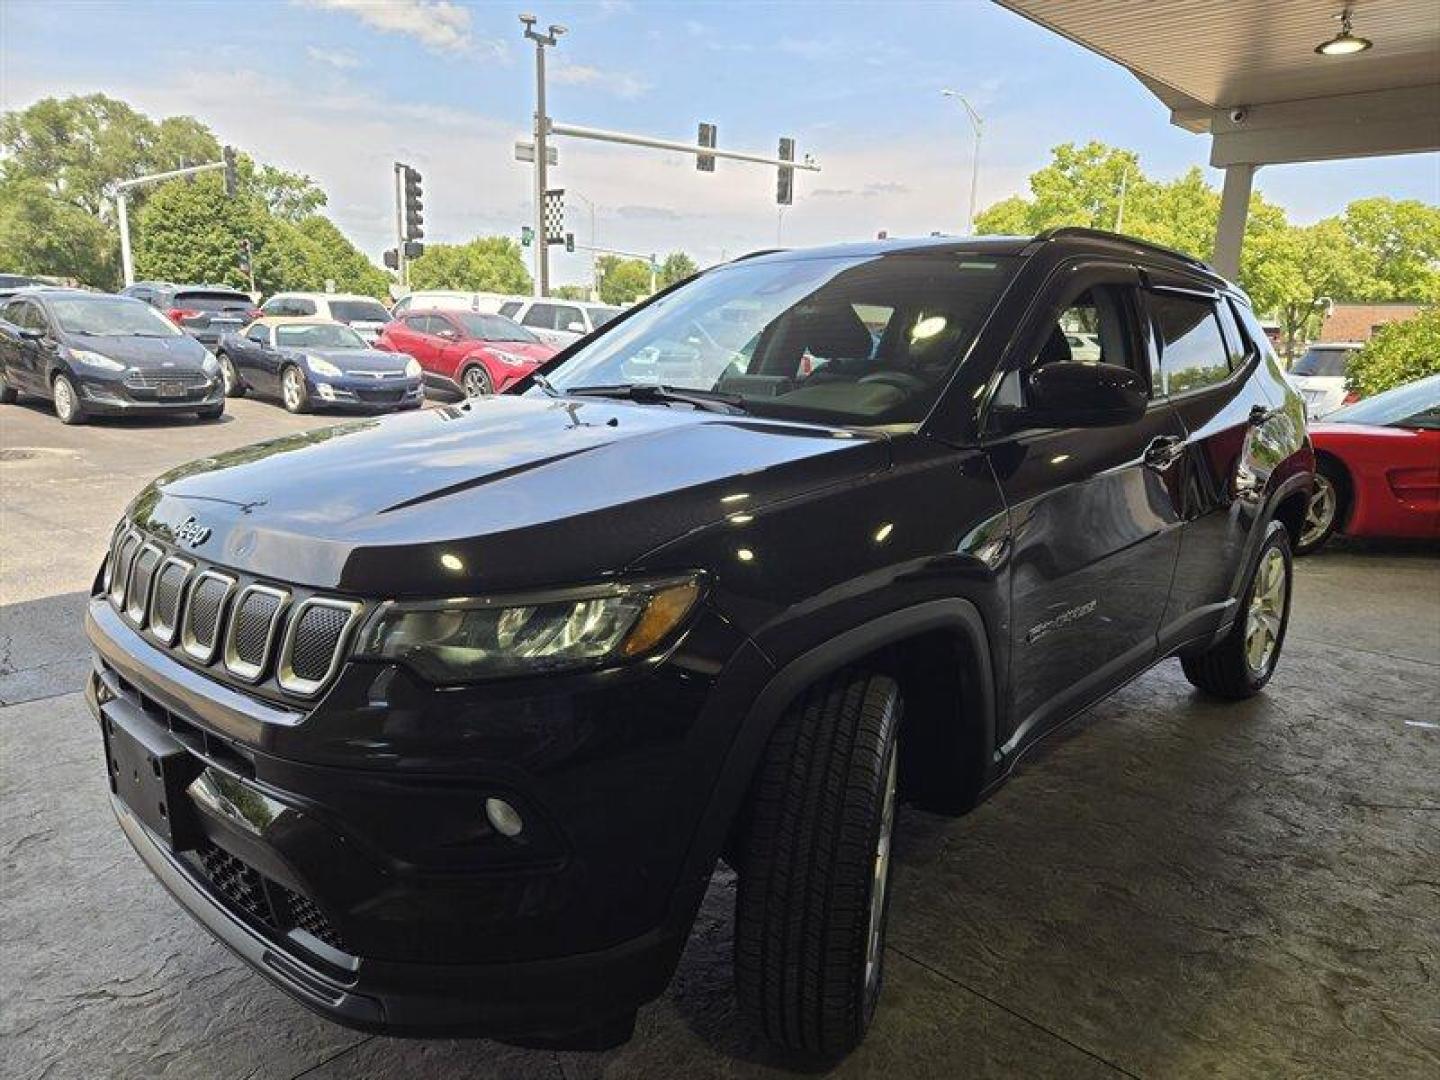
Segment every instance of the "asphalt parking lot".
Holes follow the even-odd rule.
[[[1293,624],[1278,674],[1265,695],[1235,707],[1200,699],[1169,661],[1053,737],[996,797],[962,820],[901,812],[886,994],[868,1043],[835,1071],[841,1075],[1085,1077],[1314,1076],[1435,1077],[1440,1071],[1440,554],[1413,546],[1343,544],[1298,565]],[[108,810],[98,738],[78,692],[87,664],[79,614],[111,529],[130,497],[153,475],[185,459],[335,420],[290,416],[272,405],[243,399],[220,424],[111,422],[65,429],[42,407],[0,407],[0,1076],[24,1077],[778,1076],[785,1070],[738,1020],[730,988],[731,876],[718,873],[668,994],[642,1011],[633,1041],[609,1053],[555,1054],[479,1042],[409,1042],[361,1035],[318,1020],[251,972],[187,918],[131,854]]]

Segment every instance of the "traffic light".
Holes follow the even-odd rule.
[[[788,206],[793,204],[794,171],[792,167],[783,165],[778,168],[776,196],[776,201],[778,205]],[[783,137],[779,141],[779,159],[783,161],[793,161],[795,153],[795,142],[793,138]]]
[[[528,247],[532,245],[534,238],[534,231],[533,227],[527,225],[522,227],[521,234],[521,246]]]
[[[226,196],[232,198],[236,197],[238,186],[238,180],[236,166],[236,155],[233,147],[227,145],[223,147],[222,158],[224,166],[224,188]]]
[[[383,254],[383,261],[386,268],[397,271],[399,270],[399,261],[396,249],[387,249]]]
[[[404,253],[406,259],[412,261],[419,258],[424,253],[424,244],[418,241],[406,241],[404,245]]]
[[[702,121],[699,125],[698,146],[710,148],[716,147],[717,130],[716,125]],[[696,160],[696,166],[698,171],[714,172],[716,159],[713,155],[699,154]]]
[[[251,272],[252,268],[252,247],[251,242],[247,239],[242,241],[239,253],[239,261],[240,269],[247,274]]]
[[[565,250],[572,254],[575,250],[575,240],[573,232],[567,232],[565,235]]]
[[[405,237],[409,240],[420,240],[424,237],[423,220],[423,198],[422,177],[418,170],[405,165],[403,182],[404,198]]]

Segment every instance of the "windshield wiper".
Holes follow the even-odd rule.
[[[563,396],[561,393],[544,375],[534,372],[530,377],[535,386],[541,389],[547,396],[557,398]]]
[[[721,392],[685,389],[658,384],[635,384],[598,385],[566,389],[565,393],[574,396],[589,396],[619,398],[637,402],[662,404],[677,403],[687,404],[699,410],[733,414],[746,412],[744,398],[739,395]]]

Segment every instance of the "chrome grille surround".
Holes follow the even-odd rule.
[[[174,644],[183,612],[187,585],[195,567],[194,563],[177,555],[171,555],[162,562],[153,577],[148,625],[147,629],[151,636],[167,646]],[[166,591],[178,573],[178,579],[173,586],[173,601],[169,600]]]
[[[358,602],[324,597],[313,597],[300,602],[292,609],[283,639],[277,666],[277,682],[285,691],[302,696],[312,696],[328,683],[343,661],[347,644],[363,612],[363,605]],[[296,640],[308,613],[328,609],[343,614],[343,621],[328,651],[328,660],[323,672],[317,677],[309,677],[295,671]]]
[[[209,568],[198,574],[191,584],[184,611],[181,634],[181,648],[188,656],[202,664],[208,665],[214,661],[222,636],[227,606],[237,586],[237,578]],[[223,591],[215,602],[215,614],[207,641],[201,637],[195,624],[195,609],[204,591],[211,588],[207,583],[214,580]]]
[[[223,662],[227,671],[244,681],[254,683],[262,679],[272,655],[276,636],[290,596],[289,591],[259,584],[250,584],[241,590],[232,605],[224,637]],[[256,659],[247,659],[240,651],[247,644],[238,638],[250,628],[241,624],[249,617],[250,604],[272,600],[274,605],[265,619],[261,647],[257,650],[247,650]]]
[[[163,552],[157,544],[146,542],[135,556],[129,570],[123,612],[126,618],[138,628],[143,628],[148,614],[150,595],[155,573],[163,557]]]

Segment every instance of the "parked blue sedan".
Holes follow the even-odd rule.
[[[419,407],[423,400],[422,371],[418,362],[407,355],[373,349],[349,325],[327,320],[262,317],[240,332],[223,335],[216,351],[227,396],[238,397],[249,391],[278,398],[288,411],[301,414],[321,407],[376,412]]]

